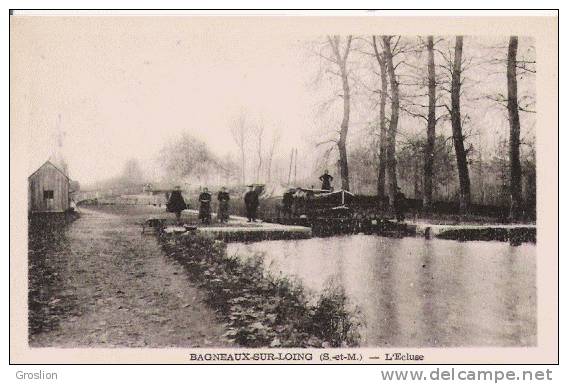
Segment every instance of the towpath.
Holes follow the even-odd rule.
[[[139,223],[149,212],[138,212],[134,208],[111,213],[95,210],[82,209],[81,217],[70,225],[65,232],[64,245],[40,252],[30,253],[30,257],[44,257],[49,259],[59,282],[57,289],[39,289],[46,295],[40,301],[48,304],[37,310],[57,317],[56,325],[33,333],[29,339],[31,347],[114,347],[214,347],[227,346],[231,343],[222,336],[225,331],[212,310],[204,304],[202,294],[192,283],[184,272],[183,267],[164,255],[155,237],[142,235]],[[58,304],[72,301],[73,305],[57,309]],[[32,268],[31,273],[42,273]]]

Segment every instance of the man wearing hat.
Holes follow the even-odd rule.
[[[218,193],[217,197],[219,204],[218,212],[218,216],[219,222],[223,223],[224,222],[228,222],[229,216],[228,212],[229,208],[230,194],[226,191],[226,187],[225,189],[224,185]]]
[[[183,198],[180,187],[176,186],[170,195],[168,201],[166,205],[167,211],[170,212],[175,213],[176,219],[176,223],[179,224],[181,223],[181,212],[187,208],[187,206]]]
[[[322,183],[321,189],[327,191],[331,191],[332,189],[331,185],[331,181],[333,181],[333,177],[330,175],[329,174],[328,170],[326,169],[323,175],[320,176],[319,179]]]
[[[211,220],[211,195],[209,192],[207,187],[205,187],[202,192],[199,196],[199,218],[203,224],[209,224]]]
[[[245,193],[244,198],[248,222],[255,222],[256,220],[257,209],[259,205],[259,201],[257,193],[254,190],[254,185],[248,185],[248,191]]]
[[[292,217],[293,195],[295,191],[294,189],[290,188],[283,194],[282,203],[282,210],[284,218],[290,218]]]

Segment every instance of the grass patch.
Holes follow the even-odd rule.
[[[358,331],[360,323],[356,311],[350,311],[346,296],[341,288],[328,288],[316,301],[310,300],[302,285],[291,279],[283,277],[275,277],[266,271],[261,257],[253,257],[245,259],[227,255],[224,242],[196,235],[186,236],[174,236],[162,235],[160,239],[164,251],[183,265],[191,277],[206,293],[206,301],[228,324],[228,330],[225,336],[244,347],[352,347],[358,345],[360,337]]]
[[[65,282],[62,274],[67,265],[66,252],[68,245],[64,216],[51,216],[45,215],[39,219],[35,217],[29,221],[28,246],[28,335],[31,336],[57,328],[62,319],[77,311],[76,299],[73,293],[65,291]]]

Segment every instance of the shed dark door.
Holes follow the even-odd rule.
[[[47,210],[50,211],[54,210],[55,206],[54,199],[54,191],[52,190],[44,190],[43,192],[43,196]]]

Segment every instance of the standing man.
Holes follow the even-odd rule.
[[[219,222],[224,223],[228,222],[229,216],[228,212],[229,206],[230,196],[225,187],[222,187],[217,196],[219,205],[218,214]]]
[[[254,186],[249,184],[248,189],[244,196],[244,199],[247,215],[248,222],[255,222],[256,220],[257,209],[259,205],[259,201],[257,193],[254,190]]]
[[[322,181],[322,186],[321,188],[322,190],[331,191],[331,182],[333,179],[334,178],[330,175],[329,174],[327,168],[324,172],[324,174],[319,177],[319,180]]]
[[[211,195],[208,191],[208,187],[205,187],[199,197],[200,206],[199,211],[199,218],[203,224],[209,224],[211,220]]]
[[[395,195],[394,208],[397,222],[404,222],[405,218],[406,204],[406,197],[399,187],[397,187],[397,191]]]
[[[166,207],[167,212],[171,212],[175,213],[176,221],[177,225],[181,223],[181,212],[188,207],[185,202],[181,193],[181,188],[178,186],[176,186],[170,195],[167,202]]]
[[[292,211],[293,199],[294,189],[289,189],[283,194],[282,203],[282,210],[284,218],[291,218],[292,216]]]

